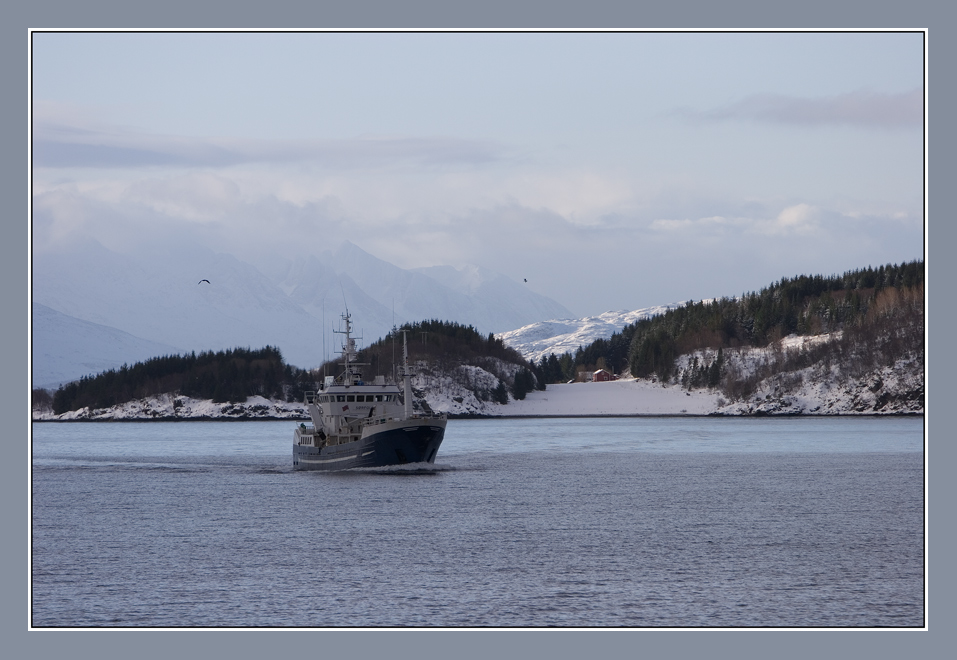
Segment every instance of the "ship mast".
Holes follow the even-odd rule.
[[[360,366],[364,366],[368,363],[361,363],[355,362],[358,354],[355,340],[351,336],[352,327],[351,324],[351,316],[347,310],[341,317],[345,322],[345,331],[333,330],[334,334],[345,334],[345,341],[342,346],[341,354],[343,358],[342,364],[344,368],[343,380],[343,384],[347,386],[353,385],[357,383],[356,375],[353,371],[351,365]]]
[[[410,373],[408,365],[407,332],[403,330],[403,372],[404,394],[404,411],[406,420],[411,417],[411,396]]]

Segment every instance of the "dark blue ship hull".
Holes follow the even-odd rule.
[[[446,422],[445,418],[407,420],[388,424],[366,434],[358,440],[342,444],[319,447],[293,444],[293,461],[295,469],[332,471],[356,468],[381,467],[414,463],[433,463],[444,436]]]

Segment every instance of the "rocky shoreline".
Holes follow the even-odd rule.
[[[552,385],[545,390],[530,393],[521,401],[511,400],[505,405],[475,400],[474,395],[450,389],[448,381],[439,388],[416,388],[417,408],[448,415],[450,419],[527,418],[693,416],[742,417],[920,416],[924,414],[924,384],[922,372],[887,367],[858,380],[841,383],[816,380],[809,377],[799,384],[782,385],[771,382],[746,400],[728,403],[719,393],[705,390],[687,391],[677,386],[662,386],[651,381],[628,379],[605,383],[583,383]],[[35,422],[144,421],[309,421],[304,404],[253,397],[242,403],[218,403],[170,394],[165,394],[101,409],[82,409],[55,416],[51,410],[34,410],[32,417]]]

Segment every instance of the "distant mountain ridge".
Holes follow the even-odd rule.
[[[288,363],[309,369],[337,353],[332,331],[347,304],[365,345],[387,334],[393,325],[429,319],[447,320],[473,326],[482,333],[500,332],[540,320],[571,315],[564,306],[504,276],[475,266],[460,271],[448,266],[407,271],[373,256],[348,241],[336,251],[285,262],[282,267],[263,270],[235,256],[192,245],[162,245],[133,254],[119,254],[90,239],[55,253],[36,253],[33,262],[33,301],[73,319],[70,323],[94,323],[72,340],[68,323],[56,323],[49,314],[34,314],[35,345],[46,357],[33,365],[36,384],[69,381],[90,373],[89,364],[110,368],[149,357],[130,348],[129,342],[110,340],[111,332],[123,333],[148,344],[185,351],[201,351],[270,345],[279,347]],[[63,356],[44,347],[70,344],[70,356]]]
[[[44,305],[34,302],[32,306],[33,328],[33,387],[54,389],[64,382],[86,375],[92,375],[153,357],[182,352],[178,348],[140,338],[114,328],[84,321],[61,313]]]
[[[407,270],[372,256],[347,240],[335,253],[298,260],[292,263],[286,276],[277,283],[296,303],[317,317],[332,310],[341,310],[339,303],[345,298],[359,328],[370,342],[386,335],[393,326],[429,319],[447,320],[469,325],[484,333],[498,333],[544,318],[569,314],[569,310],[554,300],[533,292],[526,287],[500,274],[474,265],[459,270],[448,265]]]
[[[557,357],[566,352],[573,354],[580,347],[586,347],[599,339],[609,339],[614,333],[619,332],[626,326],[639,320],[662,314],[686,303],[678,302],[667,305],[649,307],[631,311],[610,311],[599,315],[576,319],[565,318],[549,320],[535,323],[497,335],[505,344],[517,350],[528,360],[536,363],[553,352]]]

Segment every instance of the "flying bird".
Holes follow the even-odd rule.
[[[527,279],[524,279],[524,282],[527,283]]]
[[[208,284],[210,283],[208,279],[203,279],[199,281],[198,284],[205,282]]]

